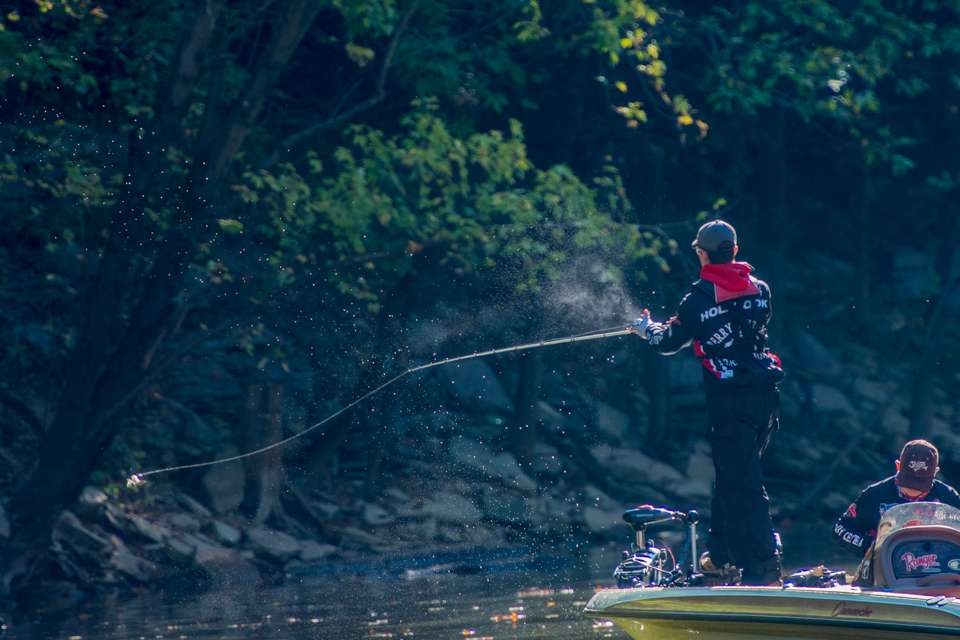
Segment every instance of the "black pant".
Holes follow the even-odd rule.
[[[779,405],[779,392],[775,385],[751,386],[726,386],[707,389],[707,404],[710,427],[709,437],[716,473],[712,504],[712,518],[707,547],[716,566],[731,562],[743,570],[745,575],[762,572],[775,555],[775,540],[769,509],[769,499],[763,485],[761,457],[778,425]]]

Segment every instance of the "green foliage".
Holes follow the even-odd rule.
[[[511,120],[509,134],[494,130],[460,137],[452,133],[439,114],[435,100],[415,103],[413,112],[401,119],[401,133],[391,136],[369,126],[353,126],[348,143],[334,151],[332,164],[319,180],[287,163],[275,172],[249,172],[235,191],[271,221],[259,230],[279,246],[274,259],[289,276],[301,268],[320,266],[336,278],[328,284],[345,293],[376,305],[382,292],[389,290],[416,268],[418,254],[430,254],[429,269],[436,271],[438,266],[461,275],[495,269],[508,262],[522,267],[515,286],[522,290],[535,290],[556,274],[559,265],[581,250],[625,248],[630,243],[636,251],[637,237],[625,236],[597,202],[597,194],[563,165],[538,171],[529,160],[520,124]],[[623,191],[612,166],[603,185]]]
[[[0,191],[5,229],[0,247],[0,358],[10,381],[22,381],[51,404],[59,397],[60,374],[82,334],[84,301],[111,242],[128,240],[133,247],[119,274],[128,285],[117,307],[124,319],[154,290],[146,275],[176,232],[188,229],[190,269],[172,294],[185,310],[163,326],[183,342],[206,340],[209,327],[229,326],[216,353],[238,353],[249,372],[286,371],[298,349],[289,344],[305,317],[332,324],[344,308],[368,340],[386,302],[415,286],[439,304],[454,306],[489,282],[529,303],[582,256],[598,256],[625,281],[666,292],[664,303],[685,283],[679,264],[695,221],[721,215],[733,218],[762,259],[790,261],[816,237],[819,251],[888,276],[889,254],[904,246],[946,259],[951,236],[943,230],[960,177],[957,157],[943,146],[960,134],[960,19],[950,2],[788,0],[721,3],[626,0],[362,0],[322,0],[319,17],[286,67],[275,71],[261,111],[241,117],[283,2],[231,1],[196,63],[181,111],[168,111],[173,76],[199,5],[179,2],[36,0],[0,15]],[[209,186],[204,178],[211,148],[228,150],[223,172]],[[930,268],[933,294],[942,294],[950,281],[942,265]],[[297,300],[290,315],[273,310],[276,299]],[[218,143],[226,133],[238,135],[236,148]],[[158,338],[156,360],[172,348]]]

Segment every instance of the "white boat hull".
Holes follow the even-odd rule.
[[[686,588],[611,589],[599,592],[588,603],[585,612],[588,616],[610,619],[636,640],[668,640],[696,638],[700,640],[764,639],[843,640],[868,637],[872,640],[960,637],[960,603],[959,599],[864,591],[849,586],[826,589],[759,587]]]

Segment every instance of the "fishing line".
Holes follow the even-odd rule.
[[[622,325],[599,329],[560,338],[549,339],[517,345],[472,353],[431,362],[409,368],[363,394],[324,419],[297,433],[270,444],[254,450],[231,456],[203,462],[172,466],[131,474],[126,481],[129,488],[144,484],[146,477],[170,472],[207,467],[240,460],[255,456],[285,445],[321,427],[367,399],[397,382],[408,375],[443,365],[495,355],[546,347],[627,335],[632,331]]]

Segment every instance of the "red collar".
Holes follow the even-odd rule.
[[[715,297],[717,303],[746,295],[756,294],[759,290],[749,276],[753,269],[750,264],[743,262],[732,262],[719,264],[707,264],[702,267],[700,275],[702,279],[715,285]]]

